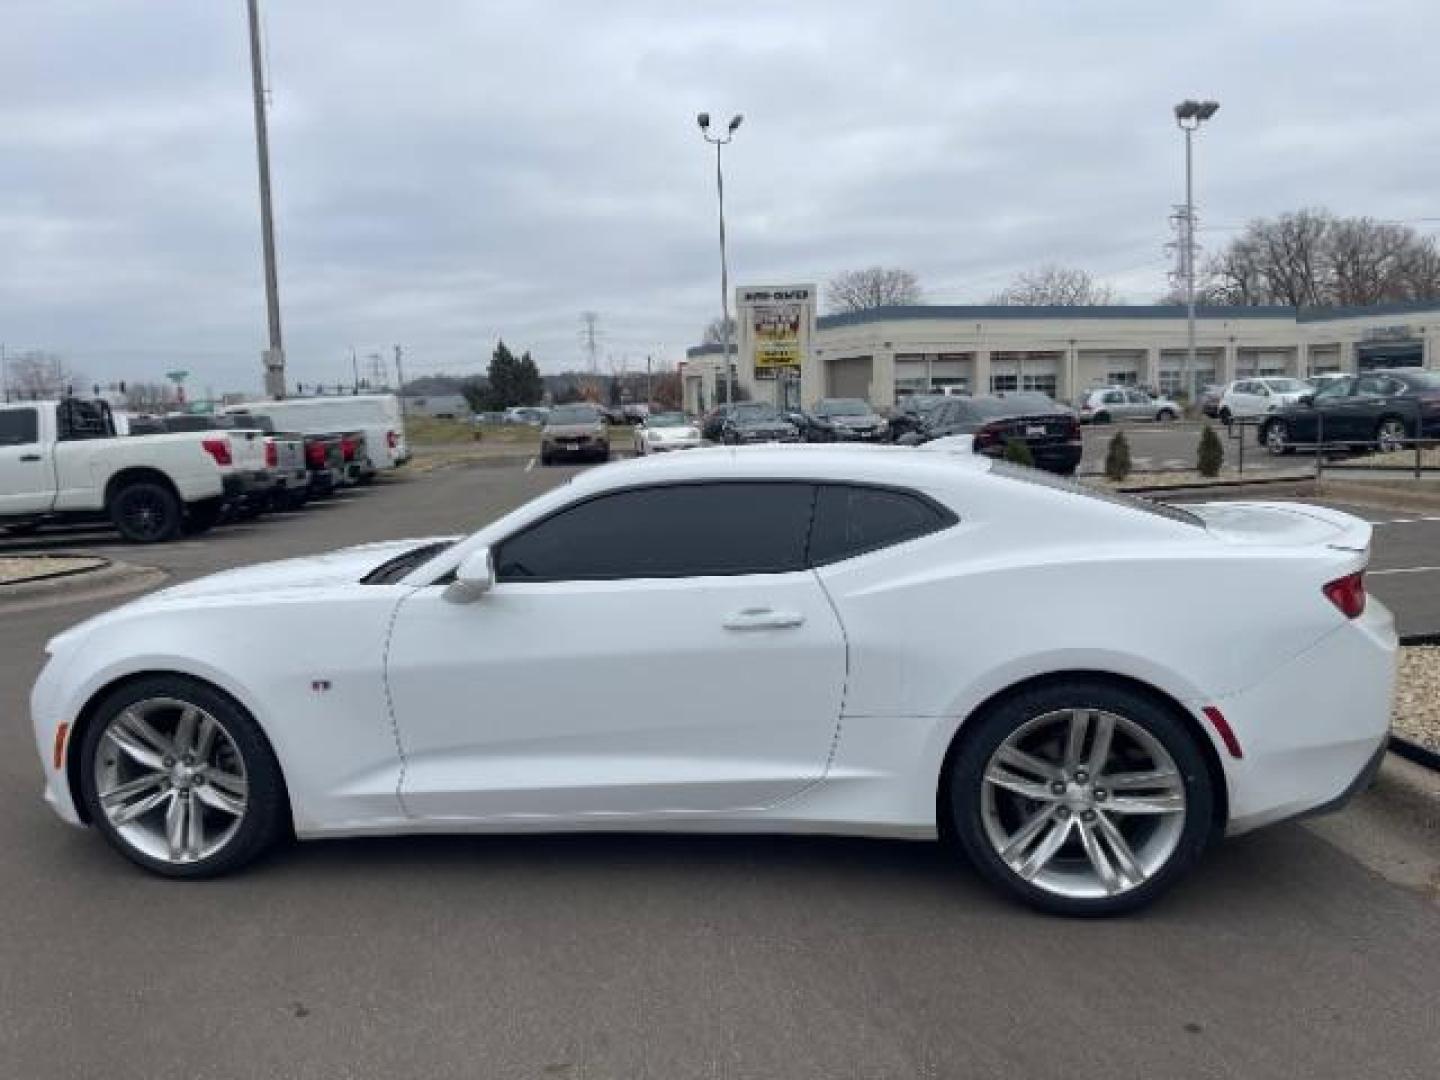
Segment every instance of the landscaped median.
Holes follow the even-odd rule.
[[[64,554],[0,556],[0,611],[14,611],[77,600],[119,595],[154,586],[164,580],[165,574],[158,569],[136,566],[99,557]]]
[[[109,561],[102,558],[75,556],[24,555],[20,556],[0,556],[0,586],[63,577],[95,571],[107,565]]]
[[[1402,646],[1399,663],[1399,677],[1392,728],[1396,734],[1440,754],[1440,645]]]

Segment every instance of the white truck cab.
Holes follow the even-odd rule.
[[[26,531],[47,523],[108,518],[125,539],[134,543],[171,540],[185,530],[199,532],[213,524],[227,500],[240,496],[253,477],[265,473],[263,436],[252,431],[182,433],[129,437],[119,436],[107,402],[69,398],[54,401],[9,402],[0,404],[0,526],[12,531]]]

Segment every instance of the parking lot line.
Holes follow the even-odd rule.
[[[1398,525],[1440,522],[1440,516],[1428,516],[1422,517],[1395,519],[1373,522],[1371,524],[1380,525]]]
[[[1407,574],[1440,571],[1440,566],[1420,566],[1418,567],[1409,567],[1385,569],[1371,569],[1366,571],[1367,576],[1375,576],[1401,574]]]

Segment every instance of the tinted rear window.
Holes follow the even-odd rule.
[[[950,512],[913,493],[884,488],[827,484],[821,486],[816,503],[809,550],[810,562],[815,565],[831,563],[913,539],[948,527],[958,520]]]
[[[1073,479],[1037,469],[1016,465],[999,459],[990,461],[990,473],[1011,480],[1034,484],[1156,515],[1178,522],[1203,528],[1204,522],[1194,514],[1174,506],[1122,493],[1087,486]]]

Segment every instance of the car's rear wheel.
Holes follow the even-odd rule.
[[[1107,424],[1111,422],[1111,415],[1103,411],[1095,414],[1092,418],[1092,423],[1099,424]]]
[[[1204,758],[1187,726],[1165,706],[1140,692],[1100,682],[1079,679],[1016,694],[975,719],[952,763],[949,809],[956,836],[978,870],[996,887],[1038,909],[1061,915],[1108,916],[1135,910],[1155,900],[1197,861],[1212,835],[1214,794]]]
[[[182,505],[173,491],[161,483],[146,481],[137,481],[126,485],[112,496],[109,512],[112,523],[123,538],[131,543],[150,543],[167,541],[179,534],[182,518]]]
[[[1272,420],[1266,424],[1260,433],[1260,441],[1272,455],[1281,455],[1293,453],[1295,449],[1291,442],[1288,424],[1282,420]]]
[[[1166,409],[1162,409],[1157,414],[1156,419],[1160,422],[1169,422],[1177,419],[1177,415],[1174,410]]]
[[[1227,428],[1233,423],[1233,414],[1229,408],[1221,408],[1218,413],[1218,418]]]
[[[1398,418],[1390,417],[1382,420],[1377,427],[1375,441],[1377,450],[1382,453],[1391,453],[1403,449],[1407,434],[1404,423]]]
[[[267,740],[252,718],[233,700],[208,685],[183,676],[156,675],[121,686],[101,703],[82,743],[80,768],[81,796],[91,820],[118,852],[144,868],[168,877],[210,877],[234,870],[255,858],[284,834],[287,802],[280,770]]]

